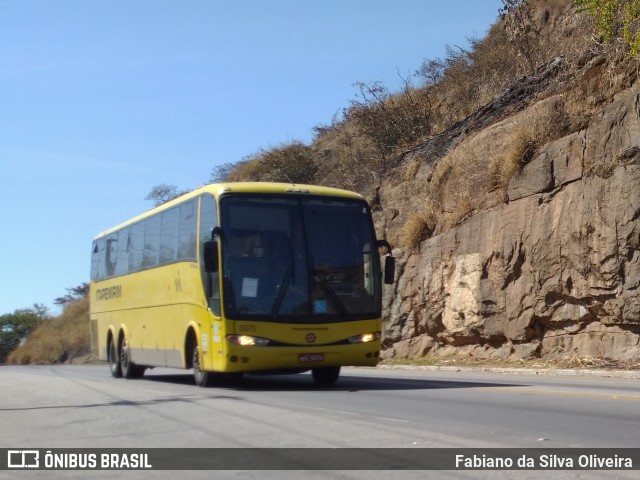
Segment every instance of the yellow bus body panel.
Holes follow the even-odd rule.
[[[176,263],[98,282],[90,282],[91,306],[91,318],[96,321],[97,335],[98,357],[103,360],[107,359],[108,333],[118,336],[121,331],[125,333],[132,361],[143,365],[185,367],[184,348],[189,327],[193,328],[198,338],[201,331],[207,332],[214,318],[206,307],[198,263],[188,262]]]
[[[266,338],[287,346],[243,346],[228,344],[226,371],[250,371],[278,369],[292,369],[347,365],[356,366],[377,366],[379,351],[381,347],[379,340],[367,343],[351,344],[347,339],[358,334],[381,332],[381,319],[332,323],[312,324],[299,324],[244,321],[233,321],[235,334]]]

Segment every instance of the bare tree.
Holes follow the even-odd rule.
[[[502,0],[503,5],[499,12],[504,23],[505,30],[513,43],[517,48],[519,53],[525,60],[532,74],[538,65],[540,27],[534,19],[531,5],[528,0]]]
[[[154,206],[158,206],[163,204],[175,198],[188,192],[188,190],[183,190],[179,191],[177,186],[173,185],[161,184],[153,187],[150,192],[144,200],[149,200],[154,202]]]

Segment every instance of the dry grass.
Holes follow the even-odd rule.
[[[491,191],[506,188],[511,180],[522,168],[525,164],[532,160],[540,147],[567,134],[570,129],[570,124],[563,99],[552,97],[538,103],[523,115],[515,125],[506,142],[507,146],[503,151],[493,154],[488,165],[487,182],[487,190]]]
[[[415,249],[419,247],[420,243],[428,237],[432,231],[432,227],[426,218],[419,214],[413,214],[410,215],[402,230],[400,237],[400,244],[405,247],[411,249]]]
[[[448,197],[449,210],[443,211],[442,207],[439,202],[428,196],[422,209],[417,213],[411,213],[400,233],[399,244],[400,245],[409,249],[414,249],[418,248],[421,242],[440,232],[453,228],[465,219],[469,217],[473,210],[470,192],[462,192],[453,194]]]
[[[512,134],[505,150],[491,157],[488,168],[488,183],[487,187],[488,191],[506,188],[513,177],[534,155],[537,145],[535,134],[532,128],[528,126],[517,125]]]
[[[261,172],[260,158],[256,155],[256,156],[246,158],[235,165],[228,175],[225,181],[233,182],[250,181],[259,181]]]
[[[434,192],[439,190],[444,184],[451,175],[454,169],[456,161],[456,157],[452,154],[448,154],[439,161],[436,165],[433,171],[430,183],[430,187]]]
[[[464,140],[447,153],[444,157],[439,160],[434,169],[431,177],[430,186],[431,195],[434,199],[443,204],[445,210],[449,209],[445,204],[443,196],[448,191],[468,191],[475,183],[480,178],[484,176],[486,168],[485,152],[481,150],[482,146],[479,148],[475,136]],[[457,182],[454,190],[451,190],[451,181]]]
[[[467,217],[474,209],[472,193],[477,190],[478,183],[483,184],[486,170],[486,161],[482,156],[482,152],[472,138],[456,147],[438,162],[434,169],[427,193],[427,207],[430,212],[430,216],[442,231],[454,227]]]
[[[438,227],[442,223],[443,215],[441,205],[430,197],[428,191],[422,208],[417,212],[411,213],[408,219],[399,233],[398,244],[399,245],[412,250],[419,248],[420,243],[433,235]]]
[[[414,180],[419,170],[421,165],[424,161],[421,157],[414,157],[403,165],[401,176],[403,182],[409,182]]]
[[[441,225],[444,230],[449,229],[454,227],[464,220],[464,219],[469,217],[473,209],[471,201],[471,194],[467,191],[457,193],[452,196],[453,202],[453,209],[444,213],[442,216]]]
[[[354,126],[344,122],[336,122],[330,127],[324,128],[316,138],[312,146],[318,167],[315,181],[324,185],[362,192],[366,191],[373,184],[378,184],[385,170],[385,160],[379,156],[373,144],[369,138],[358,134],[357,130]]]
[[[71,360],[72,358],[88,354],[90,345],[89,330],[89,303],[87,298],[67,305],[60,316],[43,322],[29,335],[25,343],[10,354],[7,359],[7,363],[14,364],[44,364],[63,363]]]

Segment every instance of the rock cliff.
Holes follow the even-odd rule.
[[[394,251],[399,260],[397,282],[384,301],[388,313],[383,332],[386,357],[404,357],[457,352],[481,358],[512,358],[574,356],[640,361],[640,87],[634,69],[613,67],[605,57],[589,54],[569,65],[561,57],[521,80],[486,107],[444,133],[407,153],[395,177],[382,184],[378,191],[378,211],[374,214],[378,230],[398,244],[398,233],[414,213],[436,208],[440,217],[436,227],[426,232],[418,247],[401,247]],[[517,161],[511,168],[505,168],[515,148]]]

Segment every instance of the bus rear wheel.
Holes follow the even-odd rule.
[[[214,382],[214,373],[202,370],[199,349],[197,344],[193,347],[192,356],[192,360],[193,372],[196,385],[200,387],[207,387],[211,386]]]
[[[333,386],[337,381],[339,377],[341,368],[339,367],[326,367],[316,368],[312,369],[312,376],[317,386],[326,387]]]
[[[112,337],[109,342],[107,353],[109,366],[111,375],[115,378],[119,378],[123,376],[122,375],[121,365],[118,357],[116,348],[115,343]]]
[[[121,373],[122,377],[129,379],[141,377],[144,373],[145,367],[137,365],[130,361],[127,343],[125,338],[123,337],[120,347],[120,363]]]

